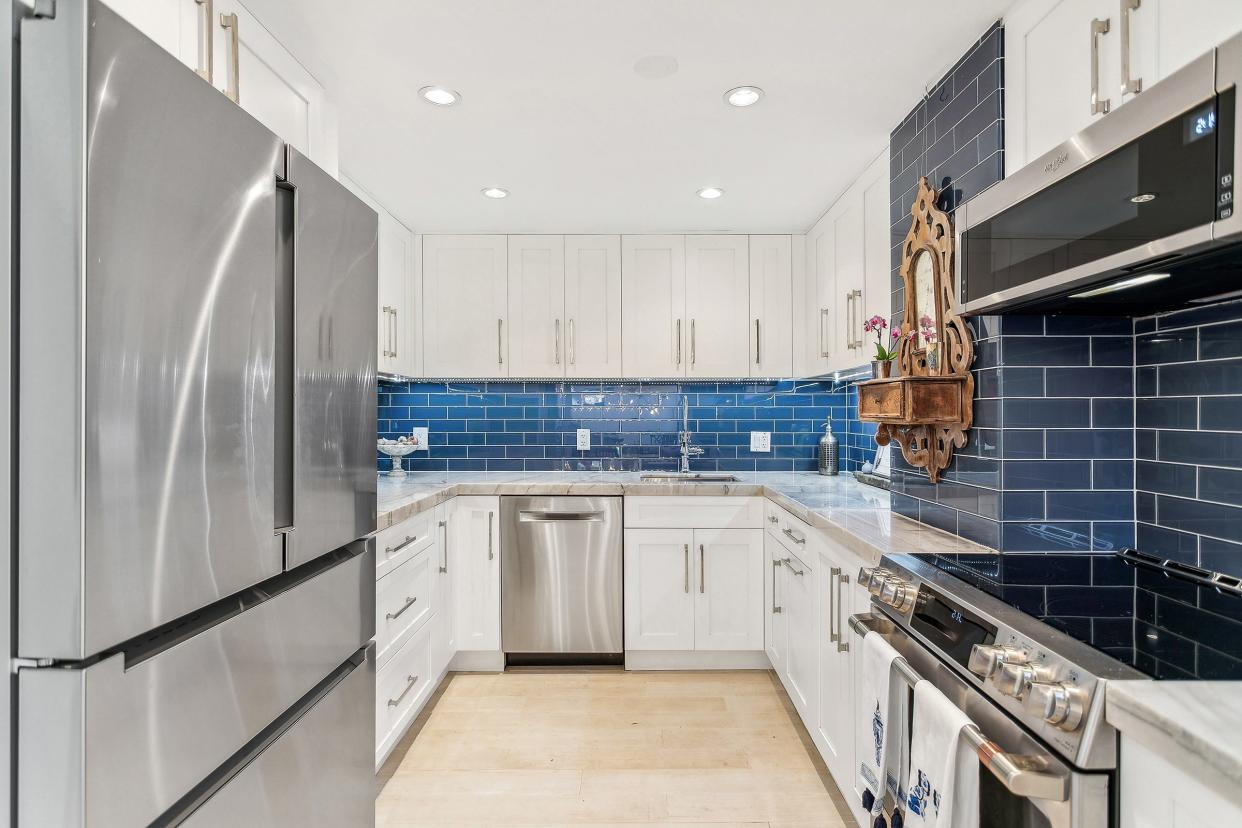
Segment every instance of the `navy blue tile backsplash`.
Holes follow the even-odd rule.
[[[704,455],[691,459],[691,468],[700,471],[810,471],[816,469],[816,450],[823,423],[831,415],[841,447],[841,472],[851,471],[874,459],[874,425],[858,422],[856,390],[851,386],[814,381],[785,380],[746,382],[482,382],[476,383],[412,382],[379,384],[379,436],[393,439],[417,426],[430,428],[429,452],[417,452],[403,459],[405,469],[424,471],[677,470],[679,454],[678,441],[683,400],[688,401],[693,444],[704,449]],[[772,435],[771,453],[750,452],[750,431],[769,431]],[[575,446],[577,428],[591,428],[593,449],[579,452]],[[378,454],[381,468],[389,468],[387,457]]]

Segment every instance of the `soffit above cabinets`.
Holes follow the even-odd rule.
[[[344,8],[335,0],[250,0],[252,11],[325,85],[339,109],[341,167],[407,225],[428,232],[487,233],[709,232],[786,233],[809,227],[886,144],[889,132],[939,74],[1005,11],[1009,0],[978,0],[944,15],[911,0],[876,3],[826,3],[821,0],[702,0],[589,3],[573,0],[389,2]],[[748,83],[764,89],[763,99],[752,107],[732,108],[721,98],[727,90]],[[461,92],[461,103],[445,107],[429,105],[417,91],[431,84]],[[722,187],[726,195],[708,202],[695,193],[708,185]],[[510,191],[505,199],[484,199],[479,190],[493,185]]]

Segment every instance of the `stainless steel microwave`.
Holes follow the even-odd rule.
[[[1242,155],[1236,121],[1236,89],[1242,73],[1242,36],[1235,37],[1199,58],[956,209],[956,278],[959,312],[969,315],[1000,312],[1122,314],[1134,316],[1242,295],[1242,220],[1233,206],[1235,158]]]

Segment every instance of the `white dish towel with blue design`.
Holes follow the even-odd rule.
[[[979,828],[979,760],[970,745],[961,735],[962,729],[971,723],[969,718],[927,680],[916,683],[914,694],[908,787],[904,825],[908,828]]]
[[[891,680],[892,667],[899,654],[878,632],[870,631],[865,636],[862,643],[860,694],[856,711],[857,744],[868,746],[859,755],[859,773],[862,789],[870,795],[864,795],[863,803],[873,816],[881,813],[886,790],[892,802],[904,802],[901,775],[906,765],[904,724],[907,720],[908,685],[902,680]]]

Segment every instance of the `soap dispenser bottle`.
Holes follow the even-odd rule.
[[[820,475],[835,476],[839,474],[839,442],[832,433],[832,422],[830,417],[824,425],[825,432],[818,442],[818,471]]]

